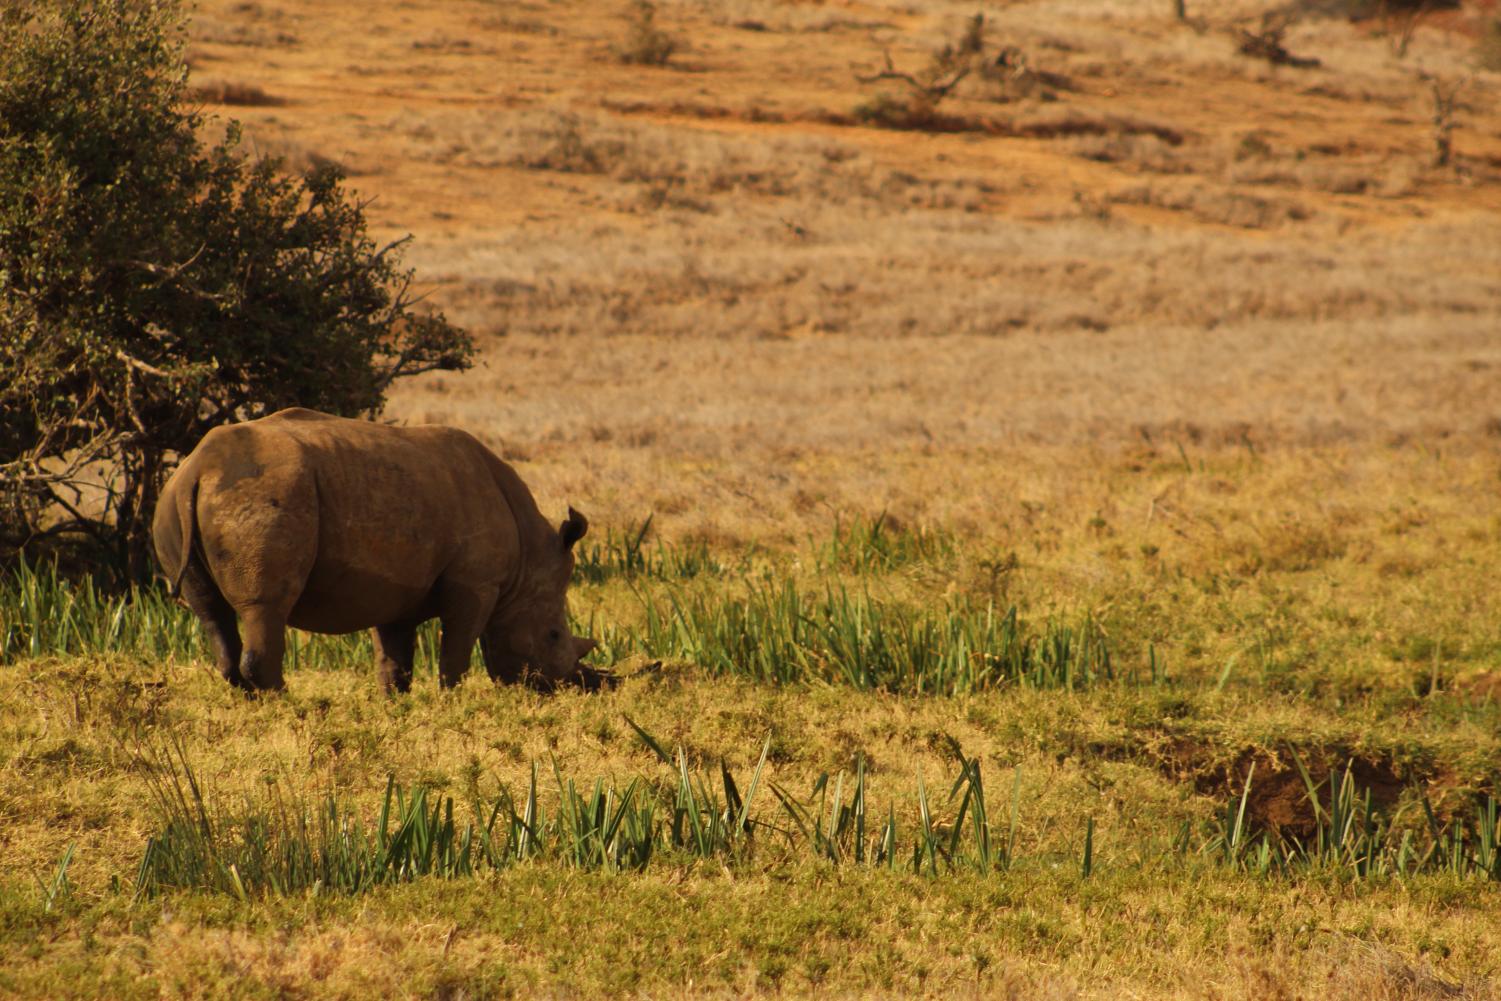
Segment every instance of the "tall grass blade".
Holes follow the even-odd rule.
[[[663,764],[674,765],[674,758],[667,753],[659,742],[627,715],[623,717],[647,747],[654,752]]]
[[[1091,877],[1093,870],[1093,847],[1095,823],[1092,815],[1087,821],[1082,862],[1082,878],[1087,879]]]

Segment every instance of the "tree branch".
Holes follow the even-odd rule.
[[[122,350],[116,350],[115,357],[127,365],[129,369],[134,369],[159,378],[168,379],[172,378],[171,374],[133,357]]]
[[[937,77],[924,84],[911,74],[896,70],[889,49],[883,52],[885,63],[885,69],[874,74],[867,75],[855,74],[857,81],[863,83],[871,83],[888,80],[894,80],[904,82],[914,89],[937,101],[947,96],[971,71],[968,65],[960,66],[947,81],[940,83]]]
[[[178,265],[164,266],[141,260],[127,260],[126,264],[143,271],[157,279],[157,285],[169,284],[176,288],[201,301],[222,305],[228,301],[226,296],[204,291],[184,278],[181,273],[194,262],[202,252],[203,247],[188,260]]]
[[[98,520],[87,518],[54,490],[49,489],[49,493],[54,501],[73,517],[77,526],[84,530],[102,544],[108,545],[110,540],[101,528]]]

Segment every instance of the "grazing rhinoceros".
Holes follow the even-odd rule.
[[[518,681],[527,667],[544,682],[559,682],[587,672],[579,662],[595,643],[570,635],[564,600],[574,564],[571,548],[586,534],[586,518],[571,509],[559,530],[550,525],[513,469],[463,430],[434,425],[399,428],[291,408],[258,420],[216,428],[209,432],[169,479],[156,508],[153,529],[156,552],[173,588],[204,624],[214,646],[220,672],[230,683],[247,690],[281,689],[285,626],[329,634],[374,629],[379,677],[387,692],[410,690],[416,626],[433,616],[441,619],[440,684],[448,688],[460,682],[478,638],[492,679]],[[235,616],[244,622],[243,646]]]

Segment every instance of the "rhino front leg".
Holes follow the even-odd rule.
[[[257,606],[242,611],[243,633],[243,652],[240,659],[239,672],[243,681],[252,689],[280,691],[285,687],[283,676],[283,660],[285,645],[286,612],[262,606]]]
[[[489,676],[494,683],[515,684],[522,681],[525,665],[525,660],[505,652],[501,644],[490,635],[482,634],[480,639],[482,656]]]
[[[446,589],[439,601],[441,628],[439,667],[440,688],[454,688],[462,679],[469,666],[474,646],[491,614],[498,594],[496,589],[481,592],[463,588]]]
[[[378,677],[386,694],[405,693],[410,691],[413,673],[416,632],[416,627],[390,625],[375,628],[374,632]]]

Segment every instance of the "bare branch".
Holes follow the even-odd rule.
[[[368,264],[372,265],[383,260],[387,254],[400,248],[413,241],[414,238],[412,234],[407,235],[394,240],[385,245],[375,252]]]
[[[34,488],[68,483],[76,478],[79,472],[85,467],[96,461],[122,441],[121,435],[103,434],[72,453],[65,466],[49,471],[41,467],[41,460],[48,455],[48,451],[34,448],[30,456],[0,464],[0,481],[22,484],[32,484]]]
[[[445,359],[440,359],[432,362],[407,368],[405,363],[400,364],[384,376],[380,384],[384,388],[396,379],[417,375],[433,371],[450,371],[454,368],[453,364]]]
[[[118,359],[127,365],[127,370],[134,369],[159,378],[168,379],[172,378],[171,374],[133,357],[122,350],[118,350],[114,353]]]
[[[1419,77],[1429,83],[1431,92],[1433,135],[1435,147],[1434,166],[1442,168],[1449,166],[1453,158],[1453,133],[1456,127],[1455,114],[1460,97],[1470,83],[1469,76],[1456,80],[1446,81],[1437,76],[1423,73]]]
[[[78,527],[83,529],[98,541],[107,544],[109,540],[100,523],[95,519],[87,518],[76,508],[54,490],[49,490],[52,500],[64,509],[75,521]]]
[[[131,260],[124,262],[158,279],[157,285],[171,285],[199,300],[221,305],[228,301],[224,295],[204,291],[185,279],[182,275],[183,270],[193,263],[202,252],[202,248],[189,260],[179,265],[164,266],[145,261]]]
[[[182,273],[196,262],[206,248],[206,244],[199,247],[187,260],[175,265],[164,266],[142,261],[128,261],[127,263],[146,271],[164,281],[176,281]]]
[[[927,96],[936,102],[947,96],[970,72],[969,64],[959,66],[948,79],[940,82],[940,78],[934,78],[925,83],[911,74],[896,70],[889,49],[884,52],[885,68],[877,73],[867,75],[855,74],[857,81],[863,83],[871,83],[890,80],[903,82],[922,94]]]
[[[144,437],[149,435],[135,405],[134,378],[133,373],[135,368],[131,365],[127,364],[125,372],[124,400],[129,417],[139,433]],[[120,357],[129,358],[122,352],[117,352]]]

